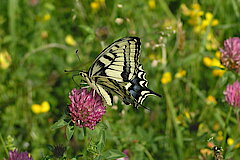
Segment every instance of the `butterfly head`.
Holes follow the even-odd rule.
[[[83,71],[80,71],[79,74],[81,76],[84,78],[88,78],[88,73]]]

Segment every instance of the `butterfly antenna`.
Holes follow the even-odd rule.
[[[66,70],[65,68],[64,72],[83,72],[80,70]]]
[[[77,57],[80,63],[80,58],[78,52],[78,50],[75,51],[77,52],[75,52]]]
[[[80,70],[64,70],[64,72],[74,72],[78,71],[79,72],[83,72]],[[79,58],[78,50],[75,51],[77,57],[80,63],[80,56]]]

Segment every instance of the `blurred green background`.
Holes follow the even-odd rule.
[[[123,105],[116,97],[114,107],[108,106],[102,121],[108,126],[106,144],[105,149],[129,150],[129,158],[134,160],[149,159],[182,159],[186,160],[201,159],[213,159],[213,152],[210,148],[214,145],[223,146],[225,159],[240,159],[240,131],[236,117],[237,112],[232,112],[228,126],[225,128],[225,121],[230,107],[224,100],[223,92],[228,83],[233,83],[238,77],[231,72],[219,69],[220,65],[219,56],[219,48],[223,47],[223,41],[229,37],[240,36],[240,11],[239,0],[218,1],[212,0],[205,1],[185,0],[141,0],[137,1],[121,0],[71,0],[67,1],[47,0],[0,0],[0,140],[0,159],[7,156],[7,151],[14,148],[31,153],[34,159],[39,159],[50,153],[45,145],[49,144],[53,145],[62,144],[68,147],[66,154],[69,158],[86,150],[81,131],[75,132],[71,141],[66,141],[65,129],[50,130],[50,128],[64,113],[69,103],[68,95],[72,88],[79,87],[71,80],[72,74],[65,74],[63,69],[74,69],[87,70],[96,57],[103,49],[114,41],[123,37],[132,36],[140,37],[142,43],[140,60],[146,72],[149,83],[149,88],[163,95],[162,99],[150,97],[145,100],[144,105],[151,109],[151,113],[141,108],[137,110],[130,106]],[[80,61],[76,58],[75,50],[79,50]],[[90,134],[94,135],[97,130],[88,130]],[[76,78],[76,82],[80,82],[80,78]]]

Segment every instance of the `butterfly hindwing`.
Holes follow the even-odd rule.
[[[98,84],[96,84],[97,92],[101,95],[99,96],[103,97],[106,103],[111,106],[113,103],[113,98],[112,93],[105,89],[104,88],[104,87]]]
[[[101,86],[110,92],[113,92],[121,97],[124,103],[128,105],[128,104],[132,104],[135,107],[142,106],[143,102],[149,95],[153,95],[161,97],[162,96],[154,92],[148,88],[147,87],[148,82],[147,81],[145,77],[146,74],[142,67],[142,65],[139,65],[139,68],[131,81],[130,79],[128,83],[124,83],[118,82],[109,78],[98,78],[98,82],[97,83],[101,84]]]
[[[153,95],[161,97],[162,96],[154,92],[147,87],[148,83],[145,77],[146,75],[145,71],[143,69],[141,63],[138,68],[137,72],[134,76],[132,80],[126,85],[126,88],[130,93],[136,101],[137,103],[142,105],[143,101],[148,97],[146,96]]]

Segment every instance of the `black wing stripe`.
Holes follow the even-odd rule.
[[[104,58],[110,60],[108,61],[113,61],[114,59],[108,55],[103,55]]]
[[[93,64],[89,69],[88,73],[89,77],[96,76],[101,76],[105,75],[108,77],[114,77],[118,78],[114,80],[116,80],[125,82],[129,81],[132,77],[136,71],[135,71],[138,66],[138,59],[140,52],[140,39],[137,37],[130,37],[126,38],[123,38],[114,42],[101,52],[99,56],[96,59]],[[105,72],[106,69],[111,68],[111,65],[114,65],[115,62],[119,64],[116,64],[122,67],[121,75],[120,73],[121,78],[117,76],[108,76]],[[100,60],[101,64],[98,64]]]

